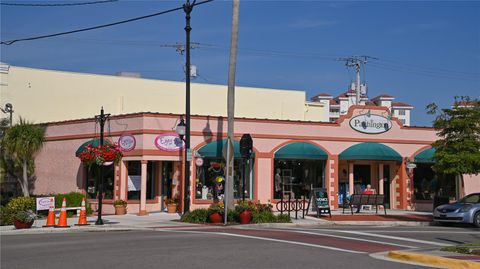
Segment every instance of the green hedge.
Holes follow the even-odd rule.
[[[47,196],[54,196],[55,198],[55,208],[61,208],[62,204],[63,198],[66,198],[66,207],[80,207],[81,205],[82,199],[87,197],[81,193],[75,192],[69,192],[71,193],[62,194],[58,194],[44,195]],[[90,204],[86,201],[86,207],[87,215],[91,215],[92,211]],[[71,211],[67,213],[68,217],[75,215],[75,214],[76,213]]]
[[[282,215],[276,215],[269,211],[254,212],[252,214],[252,219],[251,223],[290,223],[291,221],[290,216],[286,214]],[[188,212],[181,217],[181,222],[196,223],[205,223],[209,222],[209,213],[208,209],[197,209],[192,211]],[[239,223],[240,221],[239,216],[239,212],[235,210],[228,210],[228,223]]]

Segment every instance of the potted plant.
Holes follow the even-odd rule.
[[[240,223],[243,224],[249,224],[252,218],[252,212],[256,210],[256,205],[254,202],[250,201],[240,201],[236,208],[235,208],[237,212],[239,212]]]
[[[119,146],[115,143],[116,144],[105,144],[101,147],[100,145],[95,147],[90,144],[84,148],[84,149],[79,155],[80,160],[89,166],[95,163],[98,165],[111,165],[112,163],[117,164],[119,163],[123,156],[123,154]]]
[[[115,206],[115,215],[125,215],[127,212],[127,208],[126,210],[127,204],[128,203],[124,200],[120,200],[115,200],[113,203],[114,208]]]
[[[223,219],[224,209],[224,204],[222,203],[213,203],[208,209],[210,223],[221,223]]]
[[[30,210],[26,211],[20,211],[15,214],[13,219],[14,221],[14,225],[16,229],[22,229],[31,228],[37,216]]]
[[[167,208],[167,213],[175,213],[177,212],[178,200],[177,198],[168,198],[166,199],[165,200],[165,204]]]

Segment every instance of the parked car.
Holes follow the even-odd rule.
[[[472,224],[479,228],[480,228],[480,193],[473,193],[466,196],[454,203],[450,204],[446,204],[436,207],[433,213],[433,221],[440,223],[467,223]]]

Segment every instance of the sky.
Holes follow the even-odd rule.
[[[239,34],[236,85],[305,91],[308,99],[320,93],[327,93],[336,96],[347,90],[349,85],[355,78],[355,71],[338,58],[360,55],[372,56],[362,68],[362,81],[367,82],[369,98],[384,94],[393,95],[397,101],[413,105],[412,125],[431,126],[433,118],[424,108],[433,101],[441,107],[450,107],[456,95],[480,98],[480,2],[444,1],[250,1],[240,0]],[[184,81],[184,68],[185,56],[178,53],[173,45],[185,42],[185,14],[180,10],[175,12],[116,26],[46,39],[18,42],[11,45],[0,45],[0,61],[16,66],[111,75],[121,71],[138,72],[145,78]],[[95,0],[48,1],[1,0],[1,41],[44,35],[90,27],[146,15],[182,6],[183,1],[132,1],[122,0],[96,4],[76,6],[33,7],[2,5],[8,3],[37,4],[41,3],[58,4],[90,2]],[[197,43],[191,51],[191,63],[197,67],[198,76],[192,81],[202,83],[227,84],[232,12],[232,1],[217,1],[196,6],[191,15],[191,41]]]

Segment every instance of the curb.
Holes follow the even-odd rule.
[[[460,269],[476,269],[480,268],[480,264],[475,262],[453,259],[442,257],[423,254],[412,253],[408,252],[400,251],[390,251],[387,256],[393,259],[424,264],[432,266],[438,266],[443,268]]]

